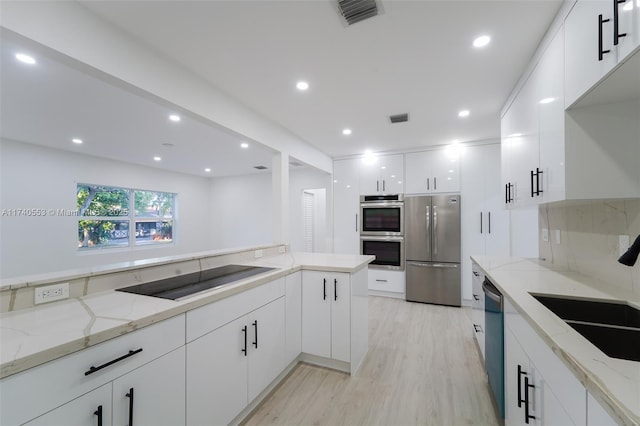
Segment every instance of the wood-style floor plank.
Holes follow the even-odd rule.
[[[243,423],[248,426],[258,425],[498,425],[490,397],[488,383],[473,340],[470,324],[470,309],[448,307],[408,302],[402,300],[377,297],[369,297],[369,351],[358,373],[354,376],[307,364],[299,364],[292,372]]]

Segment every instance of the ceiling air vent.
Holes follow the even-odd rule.
[[[266,170],[267,168],[266,166],[260,165],[258,166],[254,166],[255,169],[262,170]]]
[[[404,114],[393,115],[389,117],[391,123],[396,123],[407,122],[408,120],[408,113],[404,113]]]
[[[338,0],[338,5],[341,13],[348,25],[350,25],[368,18],[378,15],[378,8],[375,0]]]

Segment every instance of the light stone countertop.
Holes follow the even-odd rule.
[[[232,262],[242,264],[277,268],[272,271],[189,296],[176,301],[109,290],[41,305],[31,308],[0,314],[0,378],[5,377],[47,362],[57,358],[185,312],[250,289],[300,270],[314,270],[353,273],[365,267],[374,260],[372,256],[302,253],[286,253],[247,262]]]
[[[611,286],[577,273],[550,267],[543,262],[533,259],[472,256],[472,260],[480,266],[491,281],[513,305],[584,386],[619,423],[627,425],[640,425],[640,362],[631,361],[608,357],[571,327],[536,300],[529,293],[558,295],[579,298],[589,298],[603,300],[623,300],[640,309],[640,298],[629,291]]]

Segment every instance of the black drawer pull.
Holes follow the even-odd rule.
[[[536,419],[536,417],[530,414],[529,411],[529,389],[531,388],[535,388],[535,386],[530,384],[529,385],[529,381],[528,377],[525,377],[524,381],[525,397],[525,402],[524,400],[525,408],[525,423],[528,424],[530,419]]]
[[[102,426],[103,422],[102,409],[102,405],[98,405],[97,409],[93,414],[98,417],[97,422],[97,426]]]
[[[141,348],[136,350],[131,350],[126,354],[120,357],[101,365],[97,367],[93,366],[91,366],[89,370],[84,373],[85,377],[95,372],[112,365],[125,359],[130,357],[143,351],[143,349]]]
[[[334,279],[334,301],[337,301],[338,297],[337,292],[337,279]]]
[[[610,19],[603,19],[603,15],[601,13],[598,17],[598,60],[601,61],[603,60],[604,54],[610,53],[610,50],[603,50],[603,24],[610,21]]]
[[[476,301],[480,301],[480,299],[479,295],[475,294],[473,294],[473,299]]]
[[[256,319],[252,324],[254,328],[254,333],[255,339],[253,343],[254,346],[257,350],[258,346],[258,323]]]
[[[244,338],[244,348],[240,351],[243,352],[245,357],[247,356],[247,326],[244,326],[242,329],[243,334]]]

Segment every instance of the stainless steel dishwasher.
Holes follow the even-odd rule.
[[[483,284],[483,290],[485,297],[485,368],[487,372],[489,384],[492,392],[492,398],[497,412],[503,419],[505,414],[504,405],[504,326],[503,303],[503,297],[499,290],[485,277]]]

